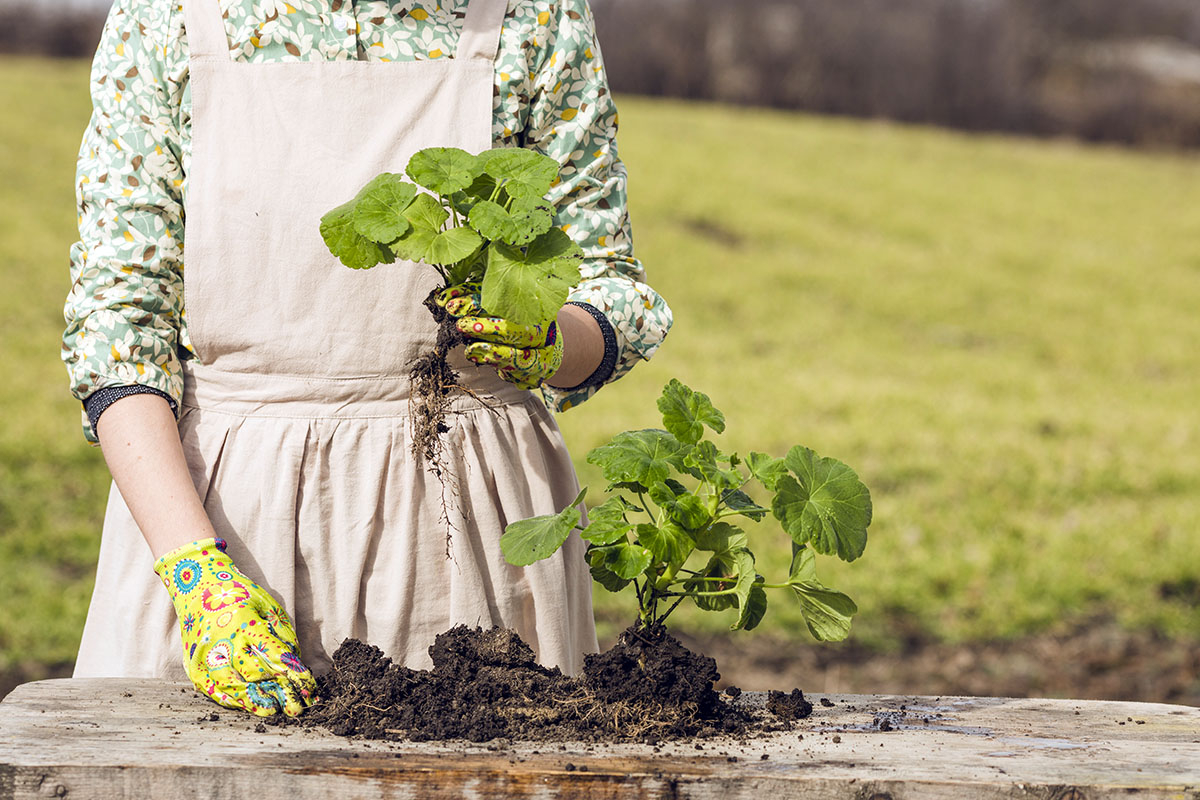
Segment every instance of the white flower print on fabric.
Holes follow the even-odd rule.
[[[178,0],[115,0],[91,70],[93,114],[81,144],[77,174],[80,240],[71,248],[72,288],[66,302],[63,353],[74,395],[82,400],[102,387],[140,383],[162,391],[179,401],[183,391],[180,359],[192,358],[183,297],[183,204],[191,147],[187,36]],[[672,322],[669,307],[645,282],[643,267],[633,255],[626,199],[626,174],[616,149],[617,112],[611,98],[587,0],[510,0],[496,64],[493,140],[497,146],[525,146],[550,155],[560,162],[562,178],[554,190],[558,224],[585,250],[584,281],[570,297],[602,310],[615,329],[620,350],[613,381],[658,349]],[[412,61],[454,57],[468,0],[209,0],[223,10],[232,60],[253,63],[323,60]],[[592,396],[596,387],[573,393],[544,389],[548,404],[562,411]],[[84,417],[85,437],[97,441]]]

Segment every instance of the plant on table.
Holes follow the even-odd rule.
[[[552,158],[521,148],[494,149],[475,155],[456,148],[426,148],[413,155],[405,171],[411,183],[395,173],[380,174],[365,185],[354,198],[322,216],[320,232],[330,251],[348,268],[364,269],[401,260],[431,265],[443,281],[423,302],[440,325],[434,349],[414,363],[412,374],[416,421],[412,453],[437,465],[443,423],[455,390],[463,389],[447,360],[448,352],[463,341],[452,316],[434,301],[447,288],[465,286],[479,292],[483,313],[520,325],[537,325],[553,319],[581,277],[579,266],[583,253],[564,231],[553,225],[553,210],[545,198],[558,176],[558,163]]]
[[[640,608],[635,630],[658,631],[671,612],[687,599],[706,611],[736,610],[732,630],[757,627],[767,609],[767,589],[790,590],[798,600],[809,631],[818,640],[844,640],[857,607],[847,595],[822,585],[816,575],[816,555],[830,555],[852,562],[864,552],[872,511],[869,491],[849,466],[799,445],[791,448],[783,459],[752,451],[743,461],[737,454],[725,454],[704,436],[706,431],[724,432],[725,418],[706,396],[672,379],[658,401],[665,429],[626,431],[587,454],[587,461],[600,467],[609,483],[606,501],[588,511],[589,523],[581,529],[593,578],[609,591],[633,590]],[[514,565],[529,565],[556,552],[582,520],[578,507],[587,492],[587,488],[561,513],[510,523],[500,541],[504,554]],[[763,522],[770,513],[791,541],[792,559],[787,578],[770,582],[758,573],[750,533],[733,521]],[[772,495],[766,506],[757,504],[744,489],[753,480]]]

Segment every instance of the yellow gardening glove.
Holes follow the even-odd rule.
[[[490,315],[481,307],[478,284],[462,284],[445,289],[434,301],[456,319],[456,327],[468,340],[464,355],[473,363],[494,366],[503,380],[527,390],[535,389],[558,370],[563,360],[563,339],[554,320],[548,320],[536,325],[523,325]]]
[[[314,675],[300,662],[297,637],[287,614],[268,592],[241,573],[225,553],[226,541],[212,538],[187,544],[162,556],[153,567],[168,590],[179,619],[185,667],[194,685],[222,706],[249,711],[259,716],[271,716],[282,710],[287,716],[297,716],[317,698]]]

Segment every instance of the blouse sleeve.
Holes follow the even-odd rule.
[[[72,392],[81,402],[103,387],[141,385],[161,391],[178,403],[184,388],[177,349],[182,308],[182,172],[175,76],[186,61],[174,14],[177,4],[145,0],[117,0],[108,18],[91,72],[92,117],[82,140],[76,172],[79,236],[70,252],[72,285],[64,307],[65,325],[61,353],[68,370]],[[95,443],[96,435],[84,413],[84,437]]]
[[[615,331],[618,353],[616,364],[605,384],[627,374],[637,362],[651,358],[664,339],[672,323],[671,311],[662,297],[647,284],[642,264],[634,257],[626,194],[627,174],[618,154],[616,140],[618,117],[608,86],[591,10],[586,0],[557,0],[536,5],[542,9],[529,34],[534,46],[529,67],[529,105],[523,144],[552,156],[561,163],[560,178],[550,198],[556,205],[557,222],[582,248],[586,256],[582,268],[584,280],[571,294],[569,300],[586,303],[602,312]],[[575,390],[543,389],[548,403],[562,412],[592,396],[601,387],[588,386]]]

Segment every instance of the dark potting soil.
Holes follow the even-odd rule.
[[[536,663],[532,649],[510,630],[496,628],[488,631],[460,626],[438,636],[430,650],[433,670],[417,671],[395,664],[376,647],[349,639],[334,653],[331,670],[317,680],[321,700],[296,720],[296,724],[323,727],[339,735],[417,741],[460,738],[479,742],[499,738],[528,741],[629,741],[648,742],[722,734],[742,735],[787,727],[791,720],[807,715],[796,702],[806,705],[799,690],[785,696],[776,717],[725,702],[712,686],[719,678],[714,659],[691,652],[664,631],[626,630],[611,650],[586,657],[583,673],[573,678]]]

